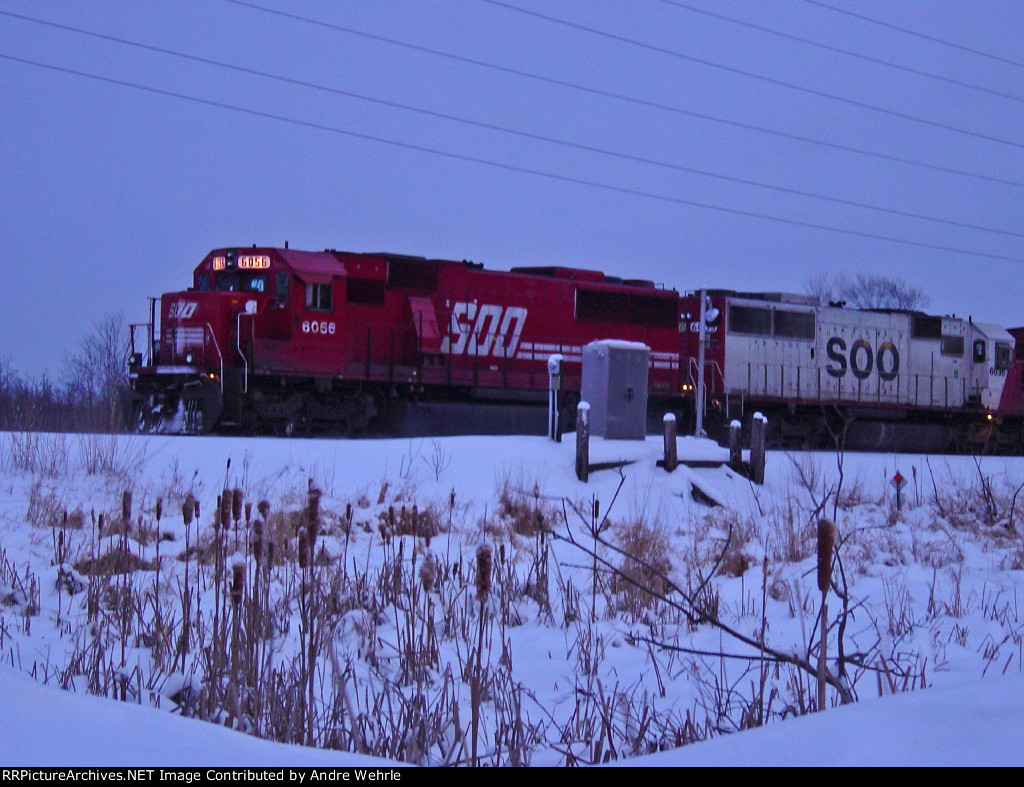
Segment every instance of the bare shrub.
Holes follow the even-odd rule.
[[[550,530],[553,516],[547,503],[542,498],[539,485],[535,483],[530,487],[526,486],[521,478],[517,480],[506,474],[498,490],[498,502],[496,513],[499,520],[509,532],[524,536],[534,537],[538,532]]]
[[[155,569],[155,564],[143,559],[131,551],[127,546],[119,544],[96,558],[85,558],[74,564],[75,570],[84,575],[91,576],[99,575],[106,576],[132,573],[136,571],[151,570]]]
[[[69,466],[67,436],[63,434],[31,431],[20,431],[7,434],[9,466],[11,470],[24,472],[45,477],[60,477],[67,473]]]
[[[609,584],[610,591],[618,596],[620,609],[636,612],[653,606],[657,597],[669,592],[668,575],[672,568],[670,556],[672,552],[671,541],[664,527],[657,523],[652,525],[641,519],[635,519],[613,526],[613,535],[618,548],[625,554]]]

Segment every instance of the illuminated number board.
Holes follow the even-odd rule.
[[[240,255],[237,261],[237,265],[239,269],[257,270],[270,268],[270,257],[267,255]],[[214,271],[226,270],[226,258],[223,256],[217,256],[213,258],[212,267]]]

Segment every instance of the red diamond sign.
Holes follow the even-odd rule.
[[[891,483],[896,490],[901,490],[907,483],[906,479],[897,471],[891,479]]]

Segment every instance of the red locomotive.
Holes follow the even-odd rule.
[[[685,386],[679,362],[679,295],[644,281],[623,281],[592,271],[554,267],[491,271],[478,264],[377,253],[317,252],[255,247],[215,249],[196,267],[189,290],[162,295],[158,323],[154,300],[150,323],[132,326],[130,390],[132,419],[140,428],[195,433],[213,430],[274,431],[281,434],[362,432],[375,423],[387,424],[404,400],[414,398],[544,400],[548,386],[547,359],[555,352],[564,356],[562,403],[570,413],[579,387],[582,346],[595,339],[614,338],[643,342],[651,348],[650,396],[659,401],[677,400]]]
[[[307,252],[276,248],[225,248],[212,251],[194,270],[192,288],[163,295],[148,324],[132,326],[130,413],[138,428],[194,433],[218,430],[296,434],[394,431],[405,403],[412,400],[543,402],[549,385],[547,360],[554,352],[564,356],[560,402],[569,423],[578,399],[583,345],[602,338],[642,342],[651,348],[648,400],[655,415],[672,410],[690,427],[696,420],[696,388],[703,383],[704,422],[713,436],[733,419],[747,420],[756,409],[768,415],[772,444],[797,447],[829,446],[842,433],[848,447],[899,450],[995,449],[1017,453],[1024,445],[1023,353],[1016,348],[1024,333],[962,319],[891,310],[861,310],[822,306],[807,296],[714,290],[704,297],[663,289],[648,281],[617,279],[594,271],[557,267],[527,267],[493,272],[478,264],[379,253]]]

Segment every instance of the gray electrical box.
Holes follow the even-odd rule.
[[[648,374],[650,348],[641,343],[615,340],[600,340],[584,346],[582,356],[581,399],[590,405],[590,434],[610,439],[645,439],[647,418]]]

